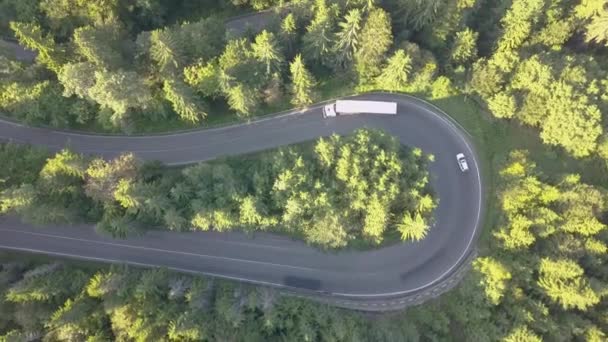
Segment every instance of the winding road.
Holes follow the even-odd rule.
[[[321,112],[322,104],[265,118],[246,124],[163,135],[139,136],[96,135],[29,127],[7,121],[0,121],[0,139],[45,146],[52,150],[68,147],[82,153],[114,157],[125,151],[130,151],[147,160],[159,160],[172,166],[261,150],[312,139],[334,133],[345,134],[362,127],[382,129],[395,136],[404,144],[418,147],[436,157],[430,167],[431,183],[439,198],[439,204],[435,212],[435,224],[422,242],[397,244],[377,250],[359,251],[324,252],[297,241],[275,235],[258,233],[253,236],[237,233],[220,233],[208,232],[178,233],[154,231],[141,236],[122,240],[115,240],[97,235],[92,226],[55,226],[35,227],[20,222],[13,217],[0,217],[0,248],[74,258],[165,267],[179,271],[212,275],[247,282],[281,287],[340,306],[369,310],[394,309],[435,295],[454,281],[455,274],[464,270],[475,248],[476,239],[480,229],[483,209],[482,181],[475,152],[465,131],[437,108],[419,99],[397,94],[372,93],[353,97],[359,99],[394,101],[398,102],[398,115],[355,115],[324,119]],[[462,174],[454,156],[462,151],[468,158],[470,171]]]

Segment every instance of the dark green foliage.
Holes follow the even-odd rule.
[[[7,176],[6,187],[0,198],[1,212],[16,212],[31,221],[39,223],[73,221],[92,218],[98,221],[98,230],[120,238],[137,232],[140,224],[165,226],[169,229],[179,231],[188,229],[225,231],[233,229],[281,231],[300,237],[310,243],[328,248],[343,247],[353,241],[364,241],[370,245],[378,245],[388,236],[402,235],[403,240],[417,240],[423,238],[430,226],[430,217],[436,202],[430,192],[426,167],[429,158],[419,150],[410,150],[403,147],[393,138],[377,131],[360,130],[348,137],[333,136],[315,143],[281,149],[250,157],[231,158],[218,163],[203,163],[185,168],[179,173],[150,165],[144,167],[129,153],[110,161],[98,159],[90,161],[75,153],[64,151],[47,160],[37,176],[34,171],[24,179]],[[6,149],[8,159],[14,147],[7,145]],[[28,167],[35,170],[36,164]]]
[[[356,63],[356,68],[359,78],[360,84],[365,84],[370,79],[378,75],[380,71],[380,66],[388,50],[393,43],[393,38],[391,30],[391,22],[388,13],[382,9],[378,8],[371,11],[361,31],[360,43],[360,47],[355,55]]]
[[[32,183],[38,178],[38,174],[42,168],[47,157],[47,152],[41,148],[12,144],[0,144],[0,163],[2,167],[0,170],[0,189],[5,189],[9,187],[19,185],[25,183]]]
[[[339,9],[337,5],[329,5],[326,0],[316,0],[314,10],[314,17],[309,26],[307,26],[306,31],[302,38],[302,53],[305,59],[313,63],[329,66],[333,58],[331,48],[334,38],[334,32]]]
[[[607,210],[605,190],[582,183],[577,175],[568,175],[558,182],[552,181],[540,172],[524,151],[514,151],[501,170],[501,188],[497,196],[501,207],[498,230],[494,234],[492,257],[479,258],[473,265],[481,277],[478,285],[485,293],[485,300],[494,318],[501,312],[508,319],[504,322],[495,319],[494,324],[503,327],[512,340],[516,341],[515,336],[542,336],[549,340],[563,339],[568,340],[581,339],[598,325],[606,327],[599,313],[602,309],[602,294],[606,292],[607,274],[599,271],[594,264],[605,262],[607,249],[605,239],[606,224],[604,218]],[[472,296],[468,289],[462,296]],[[587,312],[580,315],[576,312]]]
[[[96,27],[88,26],[80,27],[74,31],[73,40],[76,47],[76,51],[89,62],[93,63],[102,68],[115,70],[125,66],[126,62],[123,53],[123,49],[122,45],[124,40],[122,29],[118,24],[114,23]]]
[[[37,178],[32,181],[13,185],[3,190],[0,194],[0,213],[14,212],[19,214],[26,220],[40,224],[55,222],[75,222],[85,215],[91,204],[85,196],[82,186],[86,168],[86,160],[80,155],[65,150],[48,159],[40,170]]]
[[[226,164],[204,164],[184,169],[185,186],[180,184],[170,193],[177,194],[188,188],[194,196],[190,199],[193,214],[188,214],[195,229],[213,229],[221,231],[240,226],[246,229],[260,229],[285,231],[301,236],[311,243],[327,247],[342,247],[354,239],[363,239],[373,244],[381,243],[386,234],[397,229],[392,217],[398,220],[405,215],[422,215],[424,227],[428,229],[428,215],[435,205],[433,199],[423,208],[417,204],[428,194],[426,173],[414,170],[423,170],[427,159],[417,151],[403,151],[396,141],[380,133],[367,131],[360,131],[351,137],[341,139],[337,136],[317,141],[313,153],[310,148],[290,148],[267,154],[258,159],[240,161],[228,160]],[[405,182],[402,174],[410,174],[414,177]],[[407,166],[421,164],[422,168],[411,169]],[[195,194],[207,194],[201,198]]]
[[[473,263],[474,270],[458,289],[438,300],[394,317],[366,323],[356,316],[301,301],[281,300],[264,291],[203,279],[177,279],[162,272],[130,274],[123,270],[100,271],[85,291],[71,288],[52,304],[36,301],[13,303],[0,296],[0,319],[0,335],[9,340],[111,340],[376,341],[603,341],[607,339],[606,305],[607,262],[605,173],[608,169],[606,44],[608,40],[605,0],[524,0],[502,1],[463,0],[293,1],[289,10],[276,17],[277,25],[226,40],[222,18],[237,7],[259,9],[284,3],[270,0],[198,1],[139,0],[135,1],[27,0],[0,0],[0,30],[39,54],[32,66],[0,56],[0,108],[4,114],[29,123],[66,127],[102,124],[105,130],[129,129],[139,117],[166,130],[165,121],[178,120],[200,124],[219,114],[211,110],[207,119],[205,103],[231,108],[242,117],[270,112],[265,105],[288,91],[294,104],[303,105],[341,93],[379,89],[420,94],[446,100],[462,92],[498,118],[516,121],[536,129],[542,141],[582,160],[570,160],[550,147],[539,153],[556,164],[576,163],[580,177],[537,168],[526,154],[517,152],[497,170],[494,166],[504,151],[488,151],[493,166],[487,169],[489,182],[500,182],[490,200],[491,213],[485,228],[493,230],[480,242],[483,255]],[[0,151],[3,167],[0,171],[0,211],[16,212],[30,220],[41,222],[89,219],[98,222],[99,231],[118,237],[138,233],[141,226],[162,226],[177,231],[193,229],[266,229],[290,233],[325,246],[341,246],[353,236],[374,243],[386,235],[415,239],[424,238],[429,217],[408,205],[391,207],[392,216],[386,216],[387,193],[360,192],[372,179],[354,177],[349,189],[338,177],[338,160],[348,160],[329,147],[353,142],[346,138],[317,144],[315,152],[294,146],[263,155],[261,160],[233,159],[185,168],[182,173],[141,165],[129,155],[110,162],[88,160],[65,151],[45,164],[45,153],[5,144]],[[21,278],[22,266],[1,266],[0,290],[4,293]],[[500,132],[529,131],[516,125],[468,114],[458,119],[482,121]],[[322,155],[334,156],[336,163],[324,167]],[[357,221],[356,232],[345,232],[345,225]],[[603,172],[603,184],[588,181]],[[432,198],[421,196],[417,203],[434,203]],[[277,103],[282,108],[290,107],[285,98]],[[45,290],[45,280],[32,284]],[[311,185],[318,180],[322,191]]]
[[[62,87],[54,81],[43,81],[38,83],[12,83],[0,84],[0,109],[10,113],[12,117],[23,121],[29,124],[47,124],[54,127],[67,127],[88,122],[95,113],[95,108],[86,102],[78,99],[69,99],[62,96]]]
[[[7,319],[8,327],[0,327],[0,340],[35,335],[46,340],[63,341],[86,340],[91,341],[120,340],[215,341],[229,338],[242,341],[295,340],[328,341],[364,341],[381,332],[361,315],[281,295],[273,288],[255,288],[240,284],[193,276],[184,276],[162,270],[141,270],[122,267],[104,267],[94,275],[71,266],[55,264],[21,267],[4,264],[0,270],[1,275],[10,275],[0,287],[0,294],[14,310],[3,312],[2,319]],[[53,283],[66,286],[59,288],[48,287]]]

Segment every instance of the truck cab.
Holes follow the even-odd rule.
[[[327,118],[328,117],[334,117],[336,116],[335,103],[331,103],[324,106],[323,111],[323,116]]]

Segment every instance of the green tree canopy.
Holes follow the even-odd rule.
[[[360,83],[366,83],[373,77],[377,76],[380,72],[380,68],[386,53],[393,42],[391,23],[390,18],[384,10],[380,9],[373,9],[369,13],[361,32],[360,45],[360,49],[355,53],[357,71],[360,79]]]
[[[349,11],[344,18],[344,21],[338,24],[339,30],[336,34],[335,44],[333,50],[336,55],[335,59],[338,66],[344,69],[352,63],[354,56],[358,49],[359,43],[359,37],[361,29],[361,25],[363,20],[363,14],[361,10],[355,8]]]
[[[468,28],[464,30],[456,33],[451,49],[451,53],[450,57],[452,62],[455,64],[461,64],[469,62],[473,60],[477,57],[477,46],[478,33]]]
[[[291,103],[297,106],[307,105],[313,102],[313,91],[315,83],[314,77],[312,75],[306,68],[302,59],[301,55],[297,55],[290,65],[291,79],[292,80],[291,91],[293,95]]]
[[[540,266],[539,285],[551,299],[561,304],[564,309],[575,308],[585,311],[588,307],[598,304],[600,300],[598,296],[589,286],[584,276],[584,270],[574,262],[570,260],[558,260],[542,259]]]
[[[337,20],[338,10],[337,4],[328,6],[326,0],[316,0],[314,9],[315,11],[314,18],[307,28],[302,40],[302,54],[305,59],[313,63],[321,63],[329,66],[334,59],[331,48],[334,40],[334,36],[335,24]]]
[[[391,91],[402,91],[407,85],[409,75],[412,69],[412,60],[410,56],[406,55],[404,50],[401,49],[396,51],[394,55],[389,58],[386,66],[378,77],[376,82],[379,88]]]
[[[284,57],[280,49],[279,44],[273,33],[263,30],[260,34],[256,36],[255,41],[252,45],[252,50],[253,56],[262,62],[266,65],[266,74],[269,75],[274,72],[279,72],[284,61]]]
[[[64,50],[60,45],[56,44],[52,36],[43,33],[41,28],[38,24],[32,23],[11,22],[10,26],[20,43],[24,46],[36,51],[38,53],[37,58],[40,63],[46,66],[53,71],[58,72],[62,64],[65,63],[65,54]]]

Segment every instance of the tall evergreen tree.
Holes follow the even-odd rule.
[[[390,18],[384,10],[380,9],[373,9],[370,12],[361,32],[360,47],[355,55],[356,63],[356,68],[359,76],[360,84],[365,84],[369,82],[380,73],[380,68],[386,53],[393,42],[393,38],[391,30],[391,23]]]
[[[163,90],[165,97],[172,105],[174,110],[182,120],[192,123],[198,123],[200,120],[205,118],[207,114],[202,103],[194,93],[194,91],[187,85],[180,81],[164,81]]]
[[[313,92],[315,81],[311,73],[306,68],[302,59],[301,55],[297,55],[290,65],[291,78],[292,82],[291,86],[292,98],[291,103],[297,106],[301,106],[311,104],[313,101]]]
[[[597,43],[601,43],[608,46],[608,10],[604,9],[603,13],[594,17],[590,23],[586,27],[586,41],[593,41]]]
[[[284,62],[284,58],[277,41],[273,33],[263,30],[260,34],[256,36],[255,41],[252,45],[252,52],[255,57],[266,65],[266,75],[276,72],[280,72],[281,66]]]
[[[412,61],[410,56],[406,55],[404,50],[401,49],[396,51],[394,55],[389,58],[387,66],[383,70],[381,74],[377,78],[376,84],[382,89],[392,91],[402,91],[407,86],[408,78],[412,68]]]
[[[176,69],[180,66],[183,60],[183,50],[181,38],[178,33],[173,30],[167,29],[160,29],[152,31],[150,35],[150,55],[157,64],[161,72],[174,73]]]
[[[333,49],[336,56],[336,61],[337,65],[343,68],[347,67],[352,62],[354,54],[357,50],[359,43],[359,35],[361,30],[362,12],[358,9],[352,9],[347,14],[344,21],[339,23],[339,30],[336,35],[335,45]]]
[[[478,37],[478,33],[468,28],[464,30],[456,33],[453,43],[452,43],[450,59],[455,65],[466,63],[471,61],[477,57],[477,48],[476,46]]]
[[[115,70],[125,66],[125,62],[121,50],[125,40],[120,31],[120,27],[117,23],[113,23],[97,27],[87,26],[76,29],[73,36],[74,43],[79,54],[98,67]]]
[[[59,72],[61,65],[65,63],[66,58],[64,49],[60,45],[56,44],[52,36],[43,33],[41,28],[38,24],[32,23],[11,22],[10,27],[21,44],[37,52],[40,63],[46,66],[51,70],[55,72]]]
[[[302,54],[307,61],[330,65],[334,57],[331,52],[331,48],[334,40],[334,30],[338,9],[337,5],[328,6],[325,0],[316,0],[315,7],[315,16],[311,23],[306,29],[307,31],[304,35],[302,41]]]

